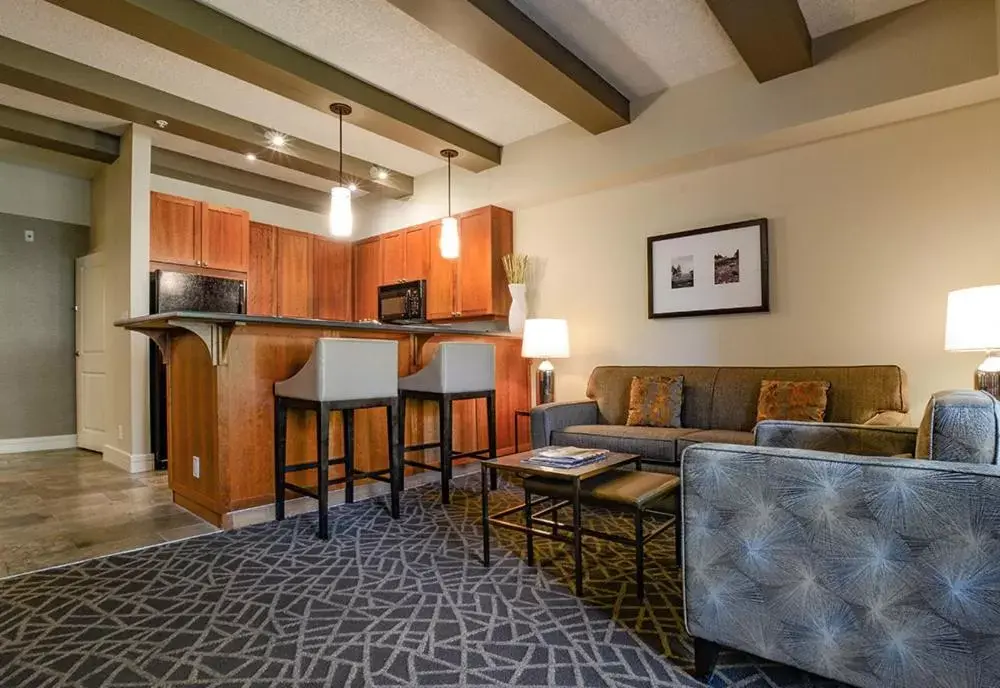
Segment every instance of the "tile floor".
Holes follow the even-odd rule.
[[[215,527],[172,503],[165,472],[129,474],[102,461],[100,454],[75,449],[0,455],[0,578],[25,572],[217,531]]]

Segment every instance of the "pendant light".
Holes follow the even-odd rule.
[[[448,216],[441,221],[440,250],[442,257],[446,259],[458,259],[460,251],[458,221],[452,216],[451,209],[451,160],[458,156],[458,151],[453,149],[444,149],[439,153],[448,160]]]
[[[338,102],[330,106],[331,111],[338,115],[339,151],[339,168],[338,185],[331,189],[331,201],[329,219],[329,233],[335,237],[351,237],[353,226],[353,219],[351,205],[351,191],[343,182],[343,116],[351,114],[352,108],[347,104]]]

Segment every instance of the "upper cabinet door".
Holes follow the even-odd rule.
[[[202,203],[201,243],[201,266],[237,272],[246,272],[249,264],[249,213],[244,210],[223,207]]]
[[[201,204],[194,200],[153,192],[150,201],[150,261],[196,266],[200,264],[201,256]]]
[[[277,315],[283,317],[295,317],[308,318],[312,317],[313,258],[313,239],[312,234],[277,228],[277,292],[276,299]]]
[[[441,228],[440,222],[436,222],[429,225],[430,248],[428,265],[426,301],[427,318],[431,320],[444,320],[456,317],[455,288],[456,261],[443,258],[437,249],[439,245]]]
[[[352,248],[349,243],[322,239],[316,236],[313,243],[314,317],[319,319],[348,321],[352,319],[353,300],[352,295]]]
[[[276,282],[276,232],[273,226],[257,223],[250,223],[249,252],[249,262],[247,280],[247,313],[251,315],[274,316],[276,312],[275,292]]]
[[[382,247],[382,265],[381,284],[388,284],[403,281],[405,272],[404,259],[405,249],[404,236],[401,231],[380,235]]]
[[[459,218],[460,246],[460,255],[458,261],[458,287],[457,310],[463,317],[493,314],[493,285],[494,271],[499,258],[494,259],[494,247],[492,239],[492,228],[490,208],[485,208]]]
[[[373,320],[378,318],[378,286],[383,283],[381,274],[382,262],[381,251],[382,243],[380,237],[373,237],[357,242],[354,246],[353,252],[354,272],[354,316],[356,320]]]
[[[431,244],[431,224],[423,225],[403,230],[404,254],[404,261],[403,280],[409,280],[428,279]]]

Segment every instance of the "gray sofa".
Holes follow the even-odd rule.
[[[683,453],[681,494],[685,615],[688,632],[695,637],[697,672],[708,673],[719,647],[734,648],[863,688],[928,687],[970,688],[1000,685],[1000,403],[984,392],[945,392],[932,397],[920,429],[777,422],[761,422],[755,447],[714,444],[693,445]],[[900,454],[927,455],[928,459],[894,458]]]
[[[719,442],[733,444],[753,444],[758,395],[762,379],[830,381],[826,418],[829,422],[896,426],[908,422],[908,394],[905,373],[897,366],[816,367],[644,367],[602,366],[593,370],[588,383],[586,401],[548,403],[535,407],[531,414],[532,446],[565,445],[598,448],[640,454],[646,464],[659,464],[675,472],[681,454],[686,447],[703,442]],[[625,425],[631,381],[634,376],[672,376],[683,375],[682,428],[641,427]]]

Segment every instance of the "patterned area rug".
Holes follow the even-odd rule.
[[[679,579],[669,530],[647,546],[646,603],[635,602],[633,551],[612,543],[585,541],[585,598],[572,596],[572,559],[568,545],[541,540],[536,544],[537,569],[523,564],[523,535],[495,530],[492,568],[481,567],[479,479],[458,480],[451,507],[442,508],[436,488],[422,487],[404,493],[402,519],[392,522],[381,499],[337,507],[331,512],[332,541],[315,539],[315,515],[208,536],[19,577],[0,582],[0,687],[86,686],[91,687],[184,686],[242,688],[273,686],[701,686],[690,676],[692,644],[684,632]],[[708,685],[743,688],[837,686],[797,671],[730,652]],[[584,522],[594,528],[629,533],[630,520],[590,509]],[[490,501],[496,508],[515,504],[520,492],[509,485]]]

